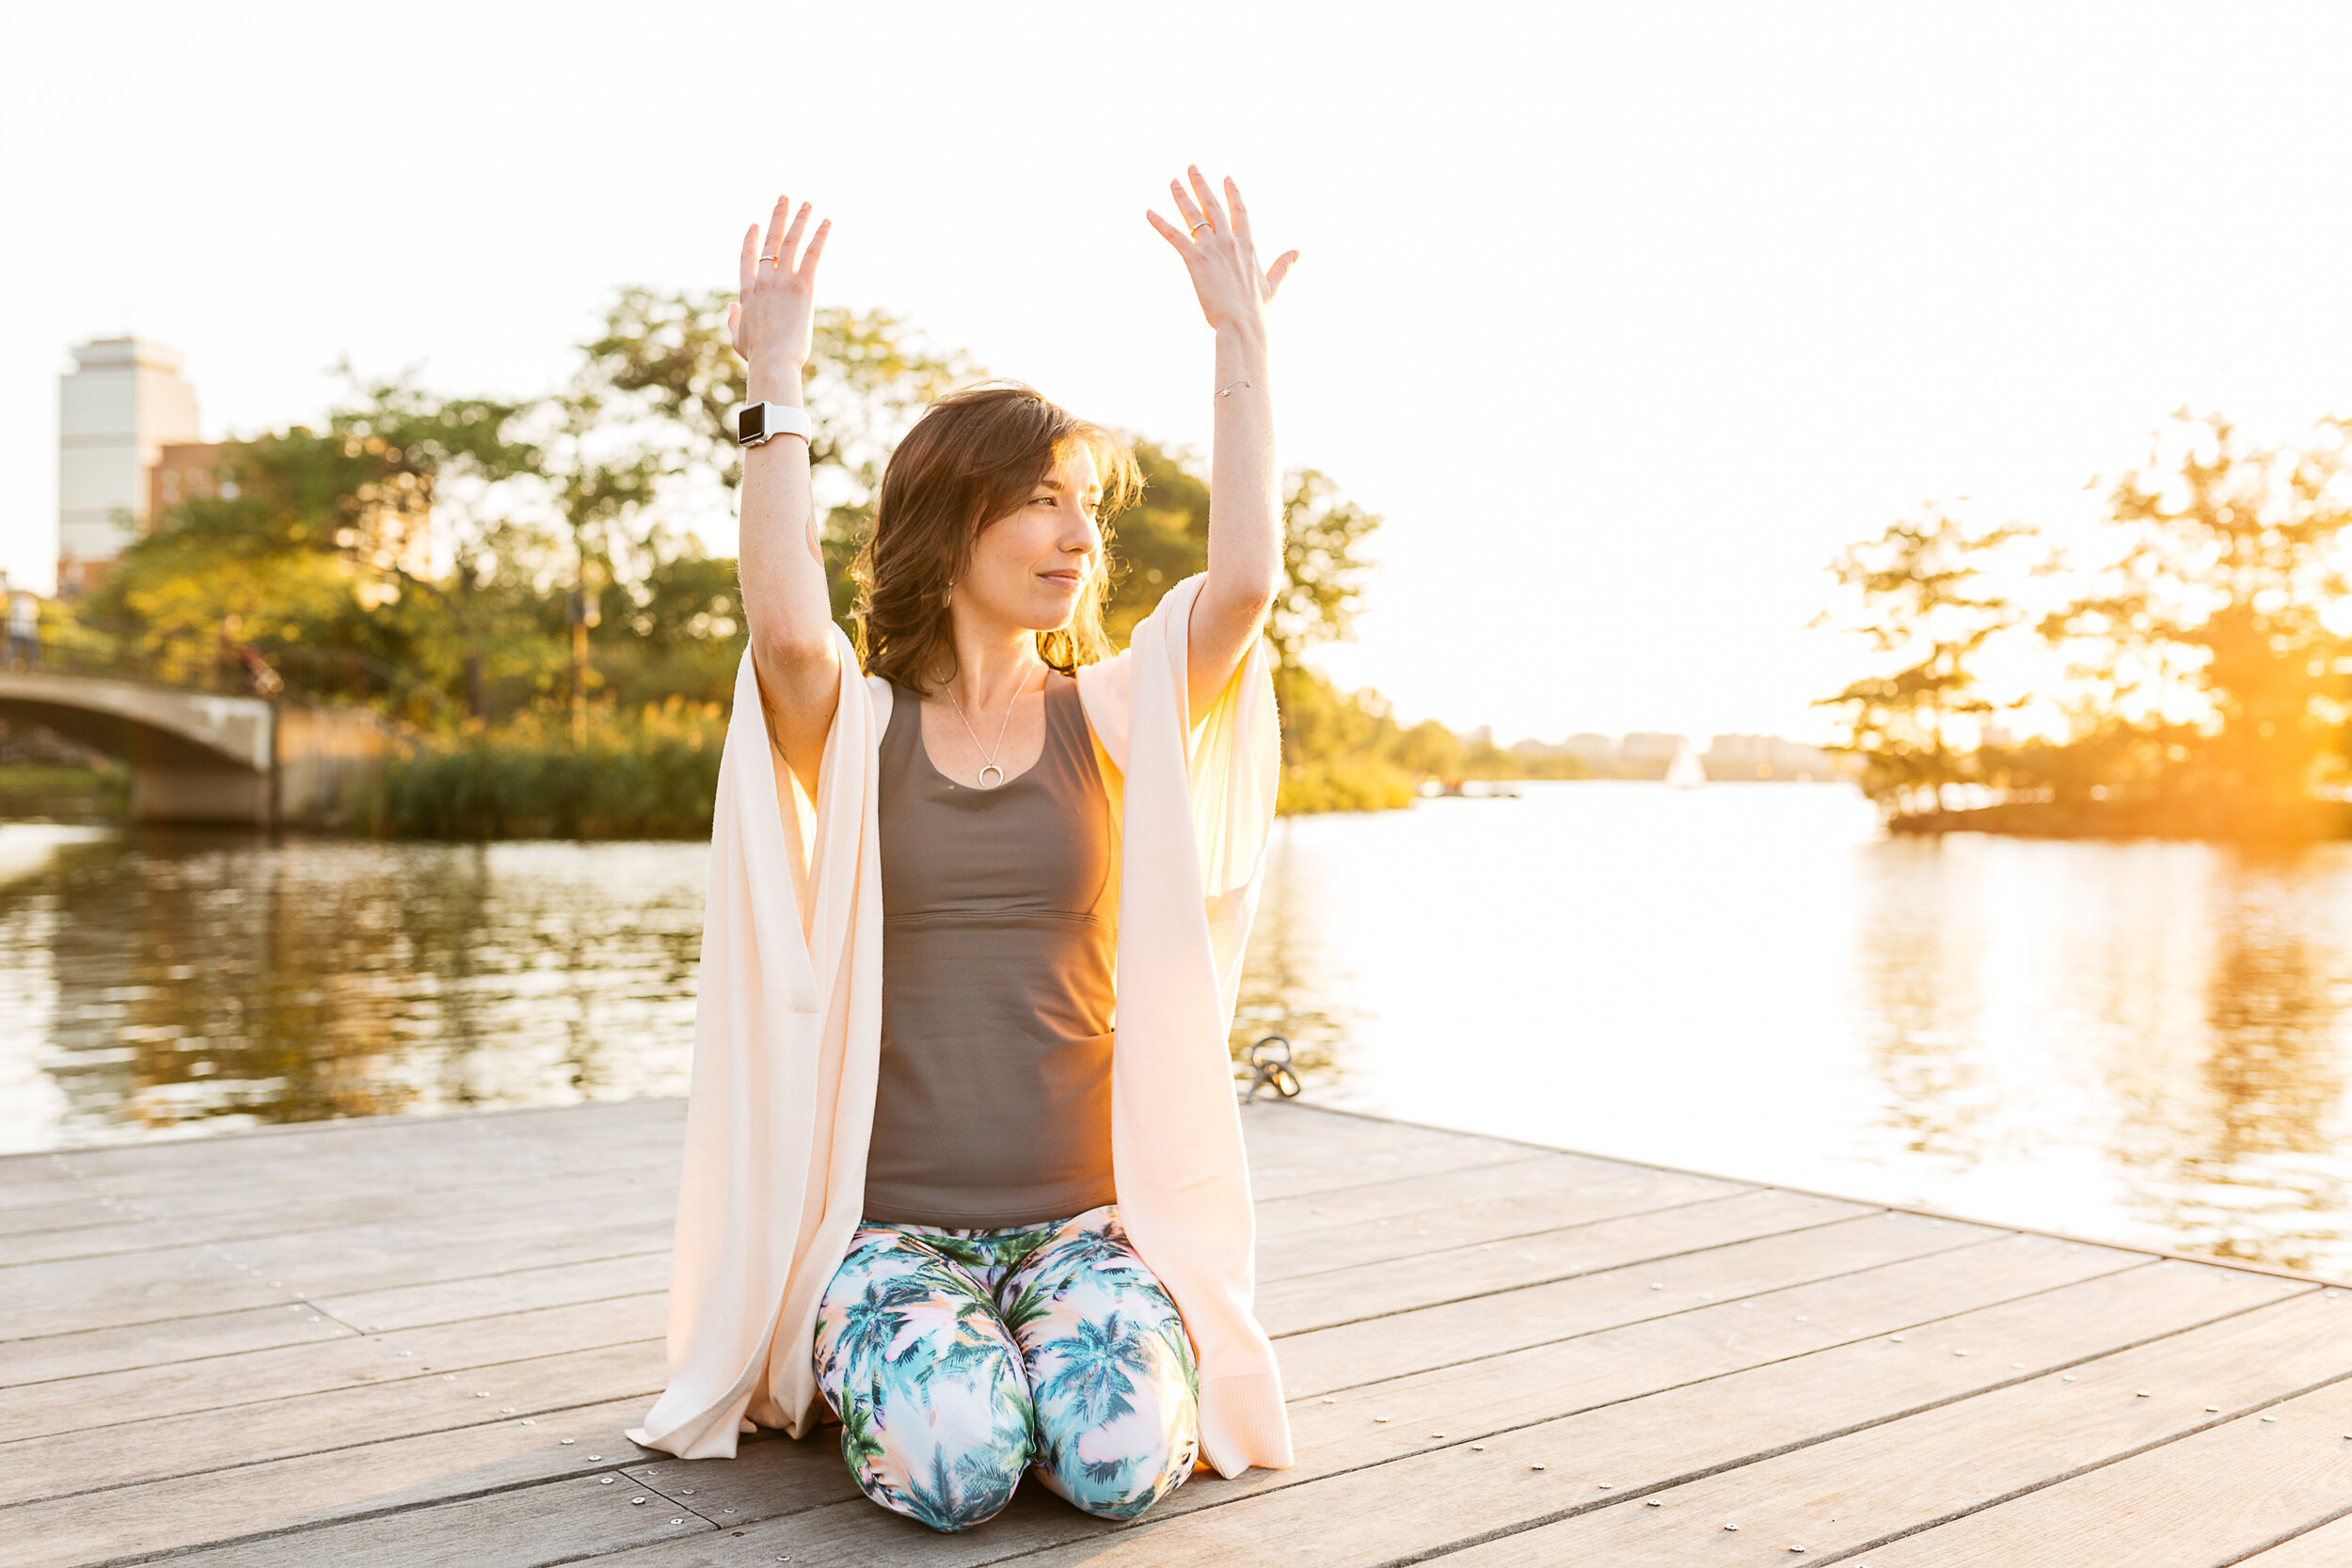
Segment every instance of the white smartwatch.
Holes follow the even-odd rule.
[[[806,442],[813,436],[814,423],[804,409],[788,405],[763,402],[745,406],[738,416],[738,445],[746,448],[760,445],[779,436],[795,436]]]

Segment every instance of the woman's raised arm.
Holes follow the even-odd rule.
[[[1184,260],[1201,309],[1216,336],[1210,523],[1206,581],[1193,608],[1187,630],[1188,701],[1196,717],[1214,702],[1259,636],[1283,574],[1282,519],[1268,376],[1267,308],[1298,253],[1286,252],[1262,272],[1256,259],[1248,213],[1234,181],[1225,180],[1222,206],[1196,166],[1187,169],[1191,189],[1173,180],[1169,187],[1187,230],[1183,231],[1152,211],[1146,217]]]
[[[831,616],[831,603],[811,491],[808,445],[797,436],[780,436],[745,450],[739,501],[739,574],[751,652],[770,728],[791,768],[812,798],[843,677]],[[831,226],[828,219],[801,245],[811,210],[805,201],[794,215],[787,198],[778,198],[764,244],[756,223],[746,232],[741,254],[739,301],[728,312],[734,347],[748,366],[748,400],[803,407],[803,372],[811,351],[816,268]]]

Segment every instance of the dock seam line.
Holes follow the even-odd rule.
[[[1833,1216],[1779,1230],[1769,1230],[1729,1241],[1685,1248],[1679,1251],[1656,1254],[1630,1259],[1622,1263],[1613,1263],[1469,1293],[1462,1295],[1329,1323],[1321,1323],[1311,1327],[1285,1331],[1269,1337],[1276,1341],[1364,1323],[1377,1322],[1387,1318],[1511,1293],[1518,1291],[1537,1288],[1578,1278],[1595,1277],[1613,1272],[1697,1256],[1724,1247],[1741,1245],[1756,1242],[1772,1240],[1876,1216],[1867,1213]],[[1393,1260],[1374,1260],[1374,1263],[1347,1266],[1352,1267],[1375,1266],[1377,1262]],[[1415,1254],[1415,1258],[1439,1256],[1436,1254]],[[1934,1253],[1924,1253],[1915,1256],[1926,1257],[1938,1255]],[[1312,1278],[1318,1275],[1300,1275],[1295,1278]],[[1581,1228],[1577,1227],[1563,1227],[1562,1230]],[[1628,1218],[1640,1218],[1647,1215],[1632,1215]],[[1733,1296],[1723,1299],[1735,1300],[1742,1298]],[[1542,1235],[1555,1232],[1537,1232],[1532,1234]],[[1963,1242],[1963,1245],[1980,1243]]]
[[[365,1294],[371,1290],[392,1291],[425,1289],[503,1277],[550,1269],[577,1267],[653,1256],[670,1251],[667,1247],[574,1259],[555,1263],[536,1264],[522,1268],[491,1271],[484,1274],[455,1275],[446,1279],[424,1281],[409,1285],[384,1286],[326,1292],[327,1298]],[[77,1334],[104,1332],[191,1321],[204,1317],[217,1317],[292,1305],[274,1299],[235,1307],[224,1307],[212,1312],[103,1324],[87,1328],[59,1330],[46,1334],[24,1336],[0,1341],[0,1351],[10,1345],[32,1343],[43,1339],[65,1338]],[[460,1318],[438,1323],[462,1323],[475,1320]],[[403,1326],[419,1327],[438,1325],[421,1323]],[[370,1332],[393,1332],[397,1330],[388,1328]]]
[[[2088,1355],[2051,1364],[2021,1377],[2006,1379],[1963,1393],[1924,1402],[1889,1415],[1850,1424],[1845,1427],[1682,1474],[1643,1487],[1621,1489],[1607,1498],[1594,1499],[1559,1512],[1544,1518],[1506,1527],[1413,1554],[1383,1560],[1377,1568],[1399,1568],[1453,1554],[1495,1540],[1503,1539],[1563,1521],[1735,1470],[1831,1442],[2049,1376],[2053,1372],[2121,1354],[2238,1316],[2266,1310],[2282,1303],[2273,1301],[2258,1303]],[[2288,1399],[2296,1398],[2352,1376],[2351,1370],[2305,1387],[2296,1389],[2178,1433],[2083,1466],[2073,1472],[2025,1487],[1975,1508],[1961,1511],[1946,1518],[1915,1527],[1819,1559],[1824,1563],[1839,1561],[1887,1545],[1892,1543],[2054,1484],[2164,1446],[2184,1437],[2244,1417]],[[1578,1411],[1547,1419],[1565,1419],[1585,1412]],[[1510,1430],[1546,1424],[1538,1420]],[[2042,1292],[2030,1292],[2014,1300],[2022,1300]],[[1710,1378],[1677,1386],[1693,1386]]]
[[[2253,1303],[2137,1339],[2067,1360],[2054,1362],[2024,1377],[2009,1379],[1939,1400],[1928,1402],[1889,1415],[1856,1423],[1815,1437],[1801,1440],[1679,1475],[1636,1489],[1621,1489],[1606,1499],[1596,1499],[1526,1524],[1504,1528],[1475,1537],[1442,1545],[1419,1554],[1384,1561],[1378,1568],[1391,1568],[1394,1565],[1413,1563],[1459,1551],[1494,1540],[1519,1533],[1627,1500],[1636,1500],[1659,1491],[1702,1480],[1753,1464],[1830,1441],[1893,1421],[1902,1419],[1965,1400],[2046,1376],[2068,1368],[2081,1366],[2110,1356],[2127,1353],[2178,1335],[2195,1331],[2245,1314],[2261,1311],[2280,1304],[2279,1300]],[[1671,1384],[1618,1399],[1598,1402],[1591,1405],[1480,1433],[1481,1437],[1488,1438],[1571,1418],[1613,1406],[1682,1388],[1700,1386],[1708,1383],[1740,1375],[1764,1368],[1801,1360],[1878,1338],[1880,1331],[1874,1330],[1869,1334],[1812,1350],[1756,1362],[1747,1366],[1678,1384]],[[2136,1258],[2122,1266],[2098,1274],[1970,1307],[1965,1311],[1947,1314],[1942,1318],[1922,1320],[1906,1326],[1905,1332],[1984,1311],[1992,1310],[2087,1283],[2150,1267],[2153,1259]],[[1354,1465],[1350,1465],[1287,1482],[1279,1481],[1243,1497],[1203,1505],[1200,1510],[1189,1511],[1174,1517],[1189,1516],[1190,1513],[1235,1504],[1283,1491],[1314,1484],[1342,1476],[1377,1468],[1383,1465],[1427,1453],[1442,1451],[1437,1449],[1429,1449]],[[985,1560],[992,1562],[1008,1560],[1058,1548],[1078,1538],[1073,1537],[1067,1540],[1022,1549],[1006,1557]],[[1448,1443],[1447,1448],[1464,1447],[1464,1442]],[[1408,1377],[1422,1375],[1417,1371],[1404,1375]],[[1357,1387],[1371,1387],[1378,1385],[1361,1385]],[[2280,1300],[2294,1300],[2299,1297],[2290,1296]],[[2320,1289],[2315,1283],[2310,1289]],[[1457,1363],[1454,1365],[1468,1365],[1472,1363]],[[1271,1472],[1278,1476],[1284,1472]]]
[[[1822,1558],[1823,1563],[1839,1561],[1959,1521],[2226,1425],[2294,1399],[2302,1398],[2352,1378],[2352,1368],[2258,1402],[2254,1402],[2178,1432],[2083,1465],[2075,1469],[2016,1488],[2008,1493]],[[2275,1540],[2229,1560],[2233,1563],[2279,1543]]]
[[[1921,1259],[1938,1257],[1988,1244],[1995,1241],[2006,1239],[2004,1235],[1998,1234],[1988,1238],[1967,1240],[1949,1246],[1936,1248],[1901,1258],[1823,1275],[1784,1285],[1776,1285],[1765,1290],[1754,1291],[1736,1295],[1724,1295],[1720,1300],[1697,1304],[1673,1311],[1661,1312],[1599,1328],[1583,1330],[1552,1339],[1538,1340],[1494,1354],[1510,1354],[1551,1345],[1563,1344],[1596,1334],[1631,1326],[1638,1323],[1661,1322],[1740,1301],[1776,1293],[1782,1291],[1800,1289],[1834,1280],[1848,1278]],[[1492,1355],[1469,1356],[1459,1361],[1439,1363],[1416,1369],[1414,1374],[1450,1370],[1454,1367],[1471,1365],[1483,1360],[1493,1359]],[[1350,1391],[1392,1380],[1383,1378],[1365,1384],[1337,1386],[1317,1391],[1334,1393]],[[1406,1316],[1410,1312],[1401,1312],[1391,1316]],[[1492,1294],[1506,1294],[1511,1292],[1502,1291]],[[1473,1297],[1466,1299],[1476,1300],[1485,1298]],[[1640,1266],[1632,1263],[1629,1268]],[[1836,1223],[1851,1223],[1849,1220]]]

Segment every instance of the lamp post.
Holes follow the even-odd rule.
[[[587,736],[588,630],[600,623],[599,589],[602,574],[596,562],[584,556],[580,560],[578,581],[568,599],[571,635],[571,665],[570,696],[572,737],[576,750],[584,748]]]

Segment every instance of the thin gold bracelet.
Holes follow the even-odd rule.
[[[1266,372],[1262,371],[1230,384],[1217,391],[1216,396],[1221,397],[1230,396],[1231,391],[1237,388],[1254,385]]]

